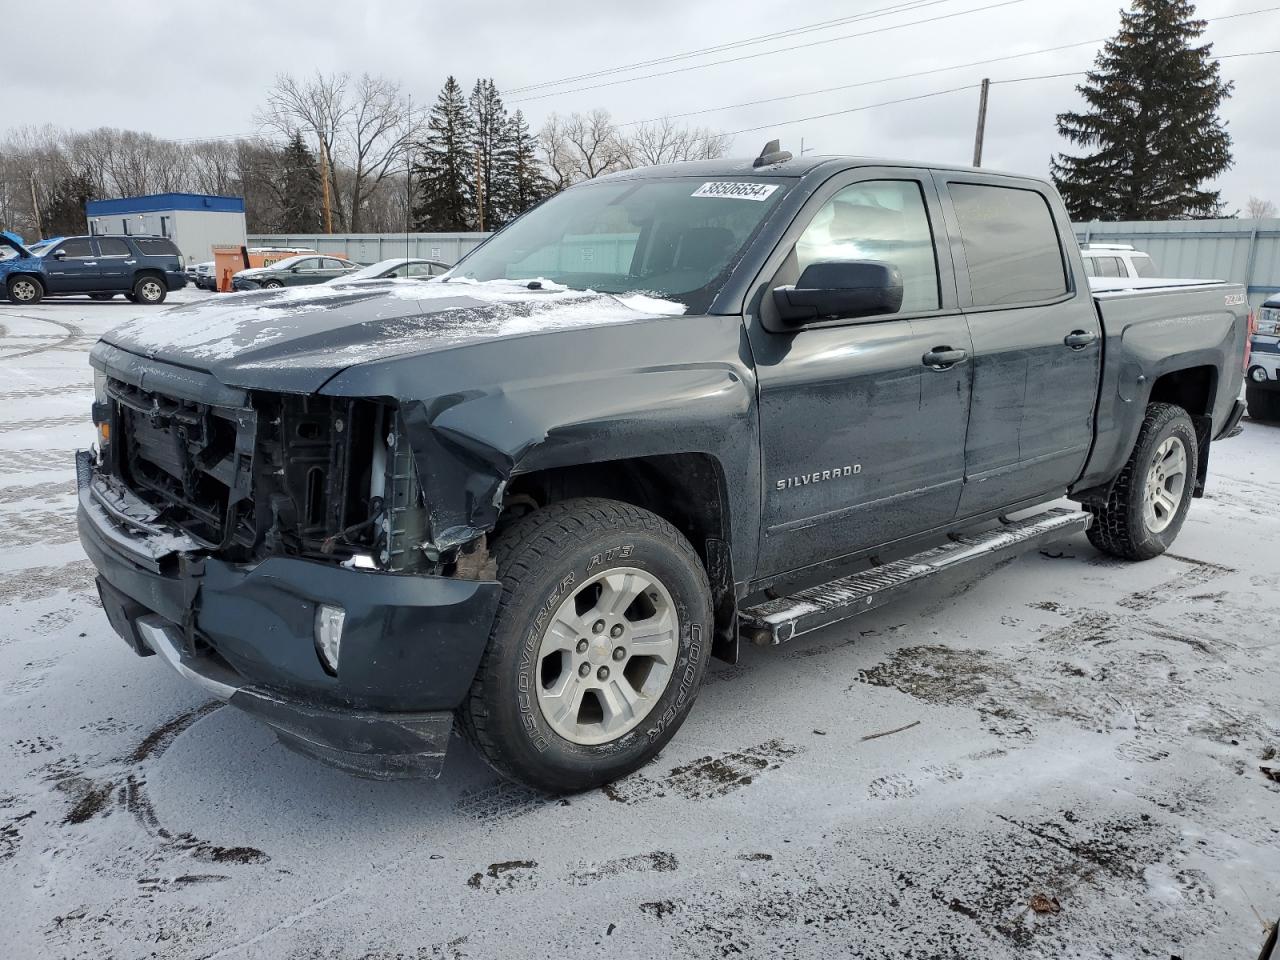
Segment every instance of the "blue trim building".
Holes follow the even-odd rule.
[[[97,235],[154,235],[171,238],[190,262],[202,262],[212,259],[212,247],[216,245],[245,245],[245,208],[243,198],[183,193],[166,193],[136,197],[87,201],[86,216],[90,233]]]

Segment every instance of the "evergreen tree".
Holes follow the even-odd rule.
[[[315,156],[305,143],[300,132],[295,132],[280,155],[281,217],[277,230],[286,233],[317,233],[321,231],[322,215],[322,186]]]
[[[416,186],[416,202],[413,213],[415,229],[423,231],[459,231],[473,229],[475,166],[473,150],[473,124],[461,86],[452,75],[446,81],[430,113],[427,139],[418,145],[419,160],[413,164],[413,179]]]
[[[46,237],[81,234],[85,232],[87,223],[86,203],[93,198],[94,190],[92,179],[83,174],[70,174],[60,178],[54,185],[42,210],[43,232]]]
[[[1201,186],[1231,166],[1230,137],[1216,111],[1231,92],[1232,84],[1221,80],[1218,63],[1210,58],[1211,44],[1193,45],[1206,28],[1204,19],[1195,19],[1191,0],[1135,0],[1133,10],[1122,13],[1122,27],[1099,53],[1085,83],[1076,88],[1088,102],[1088,112],[1057,115],[1058,133],[1078,145],[1095,149],[1083,156],[1058,155],[1051,160],[1052,176],[1074,220],[1135,220],[1213,217],[1221,214],[1220,192]]]
[[[504,222],[508,222],[536,205],[553,192],[551,184],[544,174],[537,156],[537,139],[530,131],[522,112],[518,109],[508,120],[503,131],[502,167],[499,178],[500,209]]]
[[[481,197],[476,206],[476,228],[488,231],[499,229],[509,218],[505,209],[504,196],[511,166],[510,145],[506,135],[508,123],[506,111],[493,79],[476,81],[469,99],[469,111],[472,124],[472,146],[475,168],[475,180]]]

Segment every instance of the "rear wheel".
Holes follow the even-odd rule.
[[[692,705],[709,656],[712,617],[709,584],[700,560],[686,539],[666,521],[645,510],[607,499],[576,499],[543,508],[512,525],[494,546],[503,595],[485,655],[459,719],[463,730],[489,764],[505,776],[553,793],[596,787],[633,771],[656,755],[684,721]]]
[[[12,303],[27,305],[38,303],[43,297],[45,291],[41,282],[34,277],[22,276],[9,278],[6,288],[8,298]]]
[[[1280,420],[1280,390],[1262,388],[1251,383],[1246,385],[1246,400],[1248,412],[1251,419],[1261,421],[1271,421]]]
[[[1184,521],[1195,487],[1198,458],[1198,441],[1193,423],[1185,410],[1172,404],[1154,403],[1149,405],[1132,454],[1114,485],[1105,506],[1088,506],[1095,519],[1087,534],[1095,547],[1109,554],[1132,560],[1146,560],[1165,552],[1175,539]]]
[[[155,276],[147,275],[140,278],[135,282],[132,292],[132,298],[135,302],[146,305],[156,305],[164,302],[167,295],[165,284]]]

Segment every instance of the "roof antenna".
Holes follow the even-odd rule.
[[[775,139],[768,142],[753,163],[753,168],[757,168],[784,162],[792,159],[793,155],[788,151],[780,150],[780,140]]]

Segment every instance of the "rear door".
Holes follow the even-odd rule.
[[[130,289],[133,272],[136,267],[136,259],[127,241],[117,237],[99,237],[94,240],[97,248],[100,278],[99,290],[126,291]]]
[[[100,288],[101,270],[92,239],[88,237],[67,239],[57,244],[53,252],[43,260],[51,292],[59,293],[96,291]]]
[[[837,176],[816,191],[782,240],[765,272],[768,279],[758,315],[747,322],[758,381],[763,479],[763,523],[758,577],[777,575],[945,525],[955,516],[961,488],[970,390],[969,339],[965,317],[958,311],[941,209],[931,174],[906,168],[860,168]],[[817,260],[877,260],[894,264],[903,276],[904,298],[900,313],[787,327],[779,321],[768,290],[797,280],[804,267]],[[955,361],[929,364],[926,355],[939,350],[957,351]]]
[[[958,516],[966,517],[1060,494],[1080,475],[1091,445],[1101,357],[1100,323],[1085,280],[1073,276],[1061,237],[1073,235],[1064,210],[1048,188],[1034,182],[974,174],[938,174],[945,183],[944,205],[951,234],[959,300],[967,317],[973,342],[972,399],[965,451],[965,480]]]

